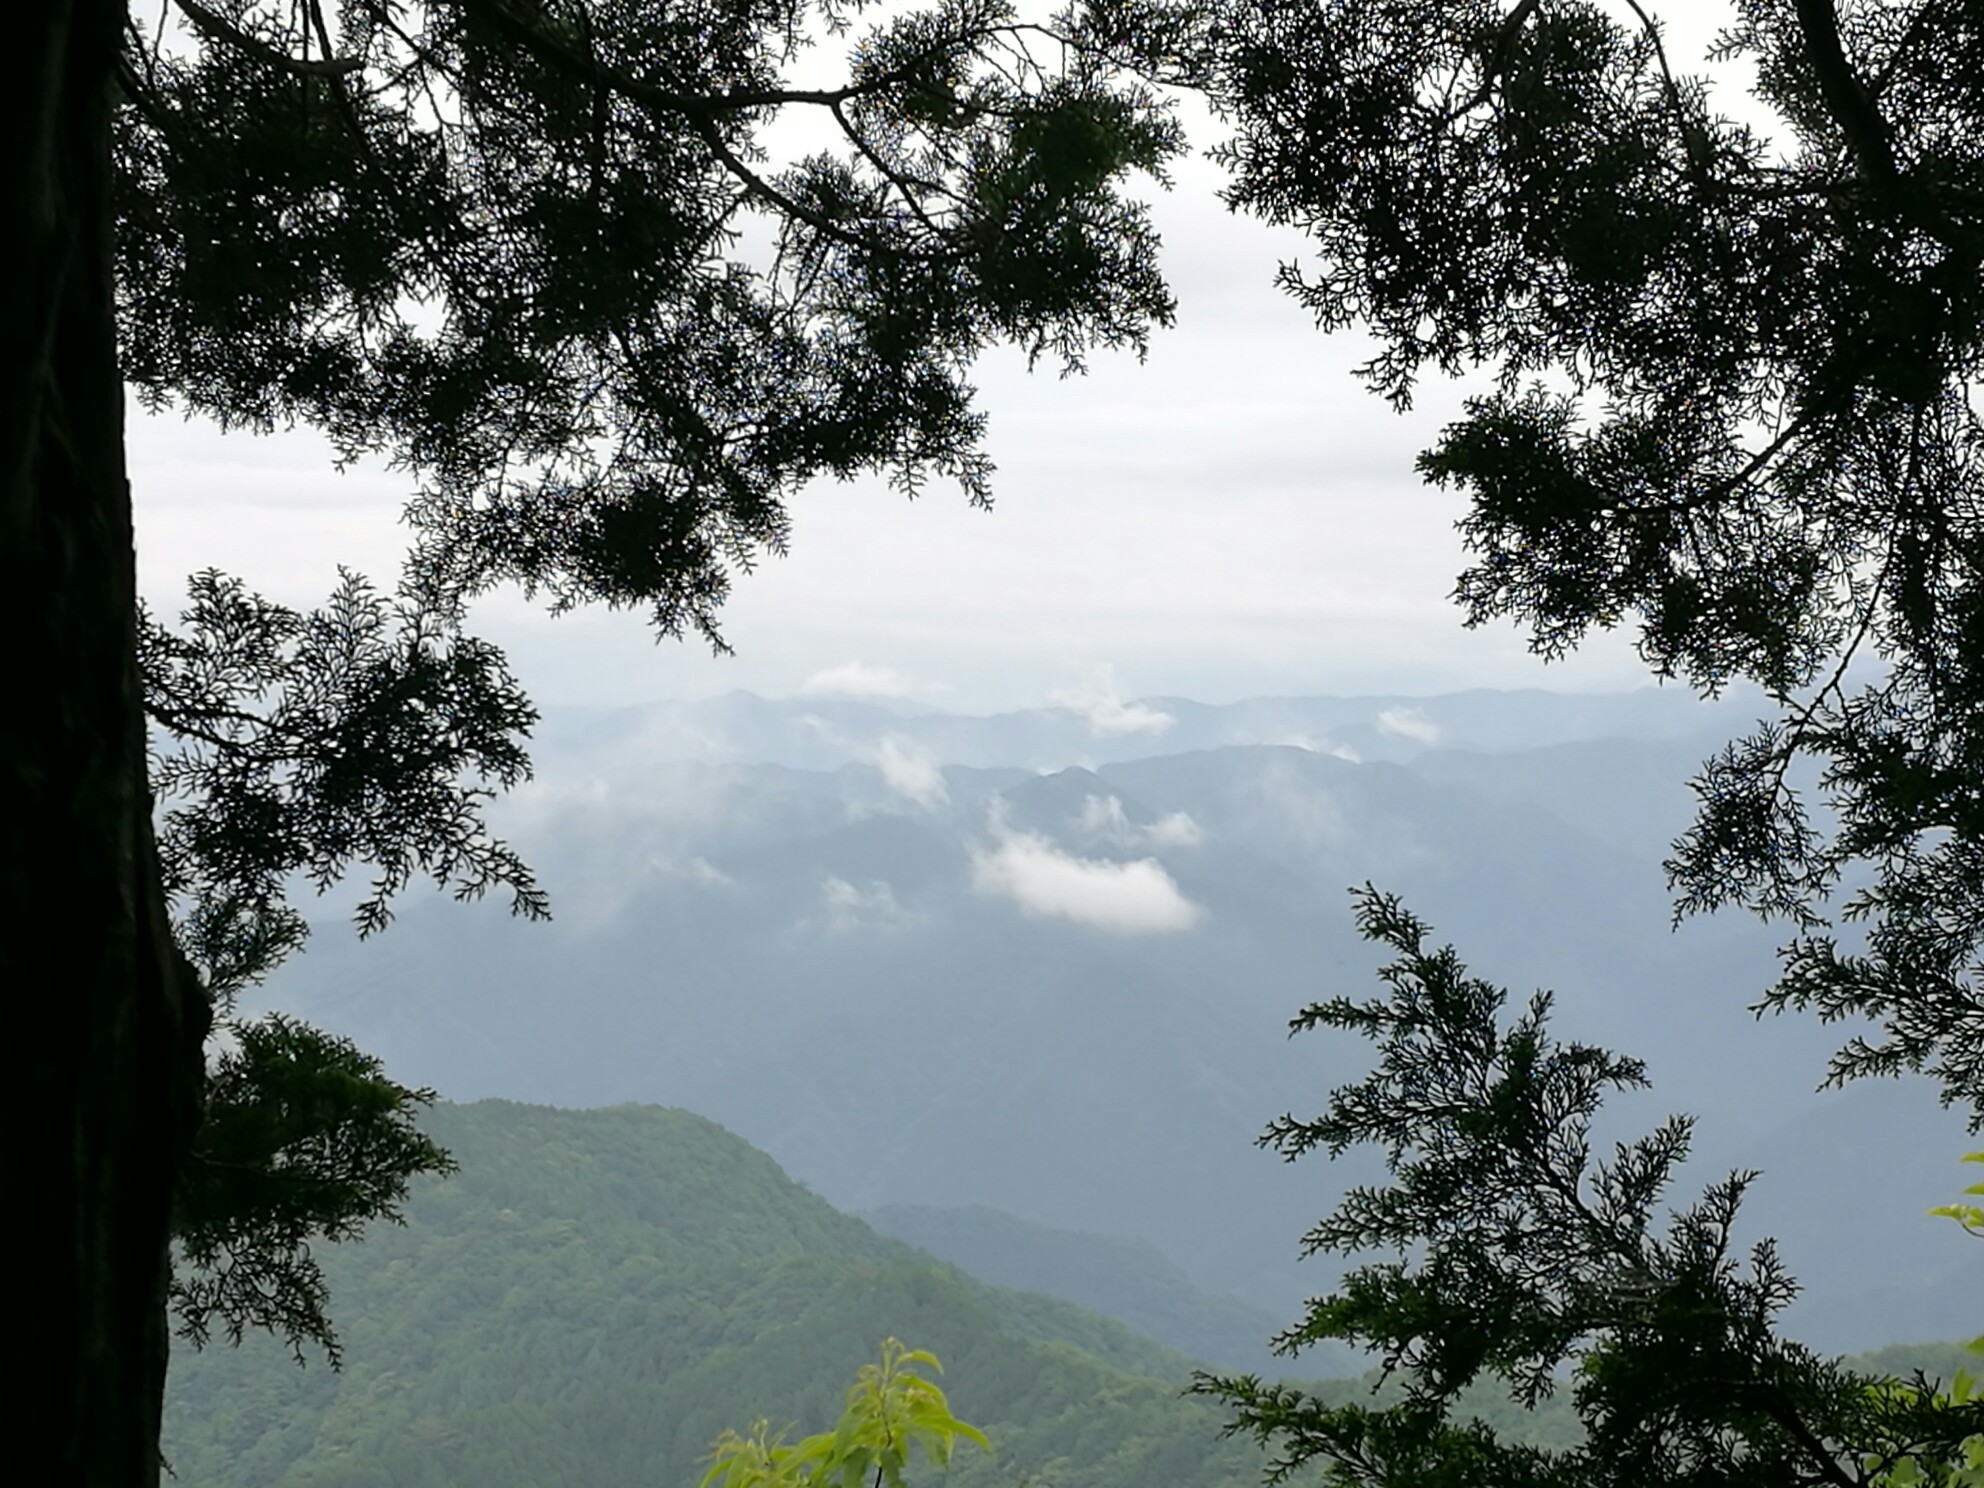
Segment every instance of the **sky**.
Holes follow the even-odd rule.
[[[735,655],[714,657],[701,642],[656,641],[639,613],[591,610],[554,618],[512,591],[479,601],[471,628],[505,648],[520,679],[542,707],[701,698],[731,691],[872,697],[933,710],[982,713],[1078,699],[1091,706],[1160,695],[1223,702],[1256,695],[1431,694],[1471,687],[1620,691],[1650,680],[1623,636],[1597,637],[1575,658],[1545,667],[1508,624],[1467,632],[1448,596],[1466,559],[1454,527],[1461,499],[1420,484],[1412,462],[1459,410],[1464,388],[1429,381],[1412,413],[1397,415],[1352,375],[1369,348],[1357,335],[1322,336],[1272,282],[1277,262],[1302,256],[1302,239],[1229,214],[1217,200],[1218,169],[1196,159],[1180,166],[1173,191],[1153,195],[1179,322],[1155,337],[1148,359],[1097,355],[1086,377],[1027,372],[1016,353],[989,356],[977,374],[997,476],[990,514],[935,481],[914,504],[875,480],[812,485],[794,499],[792,551],[737,579],[724,624]],[[142,591],[159,614],[177,614],[189,572],[216,566],[284,604],[307,607],[326,597],[342,564],[391,584],[406,544],[406,478],[371,464],[339,474],[314,434],[221,435],[210,426],[132,408],[129,433]]]

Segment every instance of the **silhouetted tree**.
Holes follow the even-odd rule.
[[[966,376],[975,353],[996,340],[1075,366],[1092,345],[1135,346],[1171,313],[1145,214],[1120,194],[1128,173],[1159,170],[1178,136],[1137,73],[1169,65],[1176,42],[1162,8],[1136,0],[1088,0],[1052,24],[1022,24],[1000,0],[943,0],[852,37],[841,77],[820,87],[790,80],[808,43],[854,22],[856,1],[354,0],[168,0],[155,19],[114,0],[32,0],[16,9],[0,74],[0,209],[16,268],[0,299],[0,579],[9,625],[0,749],[0,929],[20,983],[51,991],[15,1000],[27,1067],[19,1192],[36,1196],[22,1269],[36,1279],[15,1453],[52,1484],[153,1482],[166,1343],[167,1239],[200,1112],[210,997],[168,923],[168,875],[190,865],[248,893],[187,922],[209,971],[276,949],[292,927],[256,875],[356,856],[383,839],[336,824],[374,821],[364,792],[325,815],[255,784],[255,770],[296,771],[331,789],[356,734],[286,741],[265,716],[218,750],[223,785],[270,816],[229,826],[330,833],[299,845],[272,839],[238,878],[192,823],[165,844],[200,850],[164,865],[154,834],[122,414],[124,389],[242,428],[311,422],[346,456],[384,452],[407,474],[418,538],[406,601],[438,637],[475,591],[514,578],[553,600],[646,607],[661,631],[710,637],[732,574],[785,543],[784,500],[807,479],[879,469],[910,491],[934,472],[986,500],[988,473]],[[461,884],[507,877],[473,826],[441,840],[404,821],[387,830],[386,890],[422,866]],[[759,146],[768,125],[802,109],[818,119],[816,154],[784,165]],[[416,758],[406,802],[423,812],[455,799],[447,770]]]
[[[1283,284],[1326,329],[1362,326],[1379,344],[1362,375],[1401,407],[1424,371],[1490,370],[1495,381],[1419,460],[1423,475],[1467,493],[1470,564],[1456,590],[1470,625],[1512,617],[1546,658],[1570,652],[1593,630],[1632,624],[1652,671],[1712,694],[1741,678],[1760,684],[1777,713],[1708,762],[1695,783],[1701,810],[1668,864],[1679,915],[1737,902],[1796,927],[1766,1004],[1879,1023],[1833,1057],[1829,1079],[1920,1069],[1984,1124],[1984,432],[1974,400],[1984,347],[1984,30],[1967,0],[1744,0],[1720,43],[1723,57],[1750,64],[1779,140],[1717,112],[1710,84],[1678,71],[1649,7],[1568,0],[1263,0],[1214,6],[1203,75],[1230,123],[1231,204],[1309,234],[1317,261],[1283,268]],[[1863,1484],[1974,1475],[1984,1408],[1958,1392],[1857,1380],[1775,1335],[1772,1319],[1792,1287],[1767,1245],[1739,1267],[1727,1236],[1746,1179],[1734,1174],[1658,1232],[1653,1211],[1688,1143],[1683,1120],[1594,1163],[1586,1129],[1605,1089],[1642,1081],[1636,1062],[1549,1039],[1546,1000],[1504,1027],[1499,990],[1471,980],[1392,899],[1365,893],[1364,932],[1397,950],[1381,1001],[1320,1003],[1296,1021],[1365,1033],[1380,1047],[1379,1070],[1310,1123],[1284,1117],[1263,1140],[1288,1156],[1372,1140],[1385,1148],[1394,1183],[1353,1193],[1306,1241],[1312,1250],[1381,1251],[1280,1340],[1291,1349],[1327,1336],[1376,1347],[1406,1381],[1401,1405],[1337,1408],[1248,1378],[1202,1380],[1277,1455],[1277,1477],[1314,1463],[1336,1484]],[[1523,1401],[1569,1384],[1587,1436],[1561,1453],[1513,1448],[1452,1411],[1456,1391],[1485,1374]],[[1864,944],[1843,940],[1825,914],[1864,924]]]
[[[1719,112],[1710,85],[1679,70],[1648,7],[1554,0],[1252,0],[1214,6],[1207,78],[1236,132],[1225,149],[1234,206],[1309,233],[1318,260],[1284,268],[1284,283],[1326,330],[1358,324],[1378,339],[1364,376],[1402,406],[1423,369],[1492,368],[1497,380],[1419,461],[1424,475],[1470,496],[1463,530],[1475,559],[1456,590],[1471,625],[1506,616],[1527,625],[1541,655],[1562,656],[1594,629],[1633,624],[1652,671],[1710,693],[1744,677],[1763,687],[1778,713],[1709,762],[1696,782],[1702,808],[1669,865],[1682,914],[1736,901],[1797,927],[1766,1005],[1879,1023],[1834,1056],[1832,1079],[1921,1068],[1984,1123],[1984,428],[1975,399],[1984,353],[1984,29],[1972,0],[1747,0],[1734,8],[1721,53],[1754,69],[1757,97],[1777,120],[1773,139]],[[1827,911],[1865,925],[1864,944],[1834,933]]]
[[[141,616],[138,657],[154,739],[149,781],[158,798],[159,862],[177,937],[211,1000],[222,1051],[206,1073],[203,1117],[176,1185],[172,1295],[180,1335],[202,1344],[216,1326],[234,1342],[252,1325],[282,1333],[301,1360],[305,1340],[340,1358],[312,1242],[353,1238],[374,1218],[396,1219],[411,1177],[449,1168],[448,1156],[420,1134],[413,1118],[433,1093],[401,1086],[349,1042],[280,1015],[244,1021],[234,1011],[238,994],[302,944],[308,925],[287,898],[298,879],[324,890],[360,863],[374,876],[353,917],[362,936],[385,926],[391,897],[422,871],[467,899],[501,884],[517,913],[542,918],[546,900],[517,854],[487,833],[483,802],[529,772],[521,741],[537,717],[493,649],[404,595],[389,600],[348,572],[325,607],[304,616],[252,594],[238,581],[210,572],[193,576],[189,606],[175,630]]]
[[[1303,1009],[1292,1029],[1343,1028],[1371,1040],[1379,1062],[1369,1077],[1336,1090],[1316,1119],[1278,1118],[1261,1141],[1287,1159],[1369,1143],[1383,1149],[1391,1182],[1353,1190],[1304,1240],[1305,1251],[1369,1256],[1275,1342],[1287,1354],[1328,1338],[1374,1349],[1405,1387],[1395,1405],[1333,1404],[1292,1385],[1200,1374],[1193,1387],[1235,1407],[1230,1431],[1250,1433],[1271,1450],[1270,1483],[1314,1472],[1338,1488],[1691,1488],[1970,1484],[1984,1459],[1984,1399],[1931,1384],[1864,1378],[1777,1335],[1773,1319],[1797,1290],[1766,1240],[1743,1261],[1731,1252],[1731,1229],[1750,1174],[1730,1174],[1662,1223],[1659,1212],[1690,1143],[1691,1122],[1679,1117],[1597,1159],[1589,1130],[1607,1092],[1647,1083],[1639,1061],[1551,1036],[1547,993],[1509,1019],[1504,990],[1469,975],[1451,948],[1430,948],[1427,928],[1391,897],[1367,888],[1357,896],[1361,931],[1394,952],[1377,999],[1334,998]],[[1578,1445],[1553,1450],[1504,1441],[1456,1401],[1478,1379],[1495,1382],[1523,1407],[1568,1388],[1584,1433]]]

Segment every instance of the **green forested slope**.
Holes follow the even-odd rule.
[[[761,1414],[813,1430],[837,1416],[840,1392],[886,1334],[938,1353],[958,1415],[986,1428],[999,1451],[995,1461],[962,1460],[951,1479],[962,1488],[1037,1476],[1059,1488],[1149,1488],[1253,1484],[1259,1468],[1253,1449],[1219,1441],[1214,1411],[1177,1395],[1187,1361],[1109,1321],[1046,1298],[990,1288],[878,1234],[788,1180],[769,1158],[709,1122],[682,1112],[634,1106],[581,1112],[490,1102],[433,1111],[429,1128],[461,1161],[461,1174],[415,1193],[405,1226],[325,1255],[347,1358],[342,1375],[314,1359],[301,1371],[265,1339],[176,1356],[169,1391],[166,1450],[181,1483],[266,1488],[556,1484],[687,1488],[713,1436]]]
[[[432,1111],[427,1127],[461,1162],[460,1175],[417,1190],[405,1225],[324,1255],[347,1356],[342,1375],[314,1357],[302,1370],[265,1337],[176,1355],[168,1390],[166,1449],[180,1485],[213,1488],[691,1488],[713,1437],[762,1415],[810,1432],[835,1420],[843,1388],[885,1335],[938,1353],[956,1414],[988,1431],[998,1457],[963,1450],[949,1480],[957,1488],[1033,1483],[1039,1488],[1250,1488],[1259,1482],[1260,1454],[1217,1436],[1222,1417],[1207,1403],[1178,1396],[1189,1361],[1111,1321],[1046,1297],[992,1288],[880,1234],[789,1180],[770,1158],[712,1123],[682,1111],[632,1106],[578,1112],[493,1101]],[[1471,1404],[1503,1432],[1552,1443],[1577,1427],[1559,1401],[1528,1417],[1485,1394]],[[1929,1345],[1869,1356],[1869,1368],[1949,1375],[1964,1359],[1959,1348]],[[1346,1398],[1375,1384],[1370,1377],[1335,1386]]]

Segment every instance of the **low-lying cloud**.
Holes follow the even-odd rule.
[[[1379,712],[1375,724],[1379,732],[1430,745],[1437,743],[1441,737],[1441,729],[1418,709],[1403,707],[1392,707]]]
[[[1092,668],[1079,686],[1054,692],[1052,703],[1081,717],[1094,737],[1115,736],[1134,733],[1161,733],[1171,727],[1175,720],[1167,713],[1143,703],[1128,702],[1121,698],[1110,668]]]
[[[837,876],[828,876],[821,884],[819,921],[829,930],[838,931],[897,927],[908,923],[916,917],[898,901],[891,886],[886,881],[873,880],[863,887]]]
[[[1192,817],[1184,811],[1172,812],[1146,825],[1140,826],[1130,821],[1119,797],[1088,796],[1075,825],[1087,834],[1127,844],[1160,848],[1197,846],[1203,839],[1203,831]]]
[[[897,794],[926,810],[933,810],[948,803],[948,792],[942,772],[935,760],[912,741],[890,733],[881,739],[874,753],[875,764],[888,788]]]
[[[1081,857],[1068,853],[1038,834],[1014,831],[995,818],[992,827],[998,842],[992,850],[975,855],[973,884],[978,893],[1007,900],[1029,915],[1062,920],[1125,936],[1174,933],[1192,929],[1204,915],[1202,907],[1189,900],[1161,864],[1154,857],[1125,862]]]
[[[824,743],[878,770],[887,789],[925,810],[934,810],[948,803],[948,789],[936,758],[911,738],[895,733],[884,734],[874,745],[842,733],[826,720],[810,713],[798,720]]]

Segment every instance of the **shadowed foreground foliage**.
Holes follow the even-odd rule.
[[[1708,694],[1744,678],[1765,690],[1774,714],[1708,762],[1696,781],[1702,808],[1670,865],[1683,913],[1736,903],[1793,925],[1768,1004],[1876,1026],[1845,1041],[1830,1066],[1835,1079],[1919,1068],[1984,1124],[1984,422],[1975,395],[1984,357],[1984,42],[1972,0],[1752,0],[1730,7],[1720,55],[1742,67],[1713,81],[1687,74],[1650,5],[1558,0],[1241,0],[1221,5],[1208,86],[1234,130],[1224,149],[1234,207],[1306,232],[1315,254],[1283,269],[1284,285],[1325,330],[1359,327],[1378,343],[1365,378],[1401,407],[1423,373],[1487,369],[1495,381],[1419,460],[1423,475],[1466,494],[1470,563],[1456,587],[1469,624],[1513,619],[1544,658],[1564,656],[1595,631],[1632,626],[1649,669]],[[1718,91],[1752,75],[1756,97],[1724,102]],[[1744,121],[1763,105],[1769,135]]]
[[[1362,933],[1396,953],[1379,975],[1387,991],[1365,1002],[1339,997],[1304,1008],[1292,1029],[1341,1028],[1371,1040],[1379,1063],[1366,1080],[1337,1089],[1317,1119],[1278,1118],[1261,1140],[1288,1159],[1370,1143],[1383,1150],[1392,1182],[1353,1190],[1304,1240],[1306,1250],[1367,1257],[1277,1341],[1288,1354],[1327,1338],[1372,1348],[1403,1385],[1393,1404],[1350,1404],[1247,1376],[1198,1375],[1193,1388],[1235,1408],[1230,1428],[1272,1449],[1271,1482],[1316,1469],[1340,1488],[1417,1488],[1428,1483],[1576,1488],[1693,1488],[1697,1485],[1862,1484],[1885,1473],[1902,1482],[1912,1463],[1961,1463],[1984,1430],[1984,1401],[1937,1394],[1923,1377],[1895,1384],[1820,1357],[1775,1332],[1774,1317],[1796,1292],[1767,1239],[1742,1259],[1731,1253],[1731,1229],[1750,1174],[1732,1173],[1660,1224],[1660,1206],[1690,1143],[1691,1121],[1680,1116],[1596,1159],[1589,1130],[1607,1092],[1647,1084],[1640,1061],[1550,1036],[1551,997],[1539,992],[1513,1020],[1502,1016],[1507,993],[1468,974],[1451,947],[1429,949],[1426,928],[1392,897],[1367,888],[1357,896]],[[1460,1402],[1462,1391],[1487,1384],[1524,1409],[1566,1390],[1580,1430],[1576,1440],[1552,1447],[1501,1440]]]

